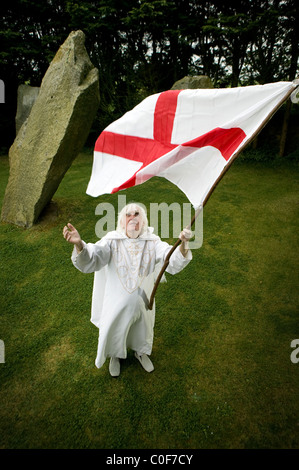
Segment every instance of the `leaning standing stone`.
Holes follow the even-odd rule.
[[[209,89],[213,88],[213,84],[211,80],[208,76],[203,75],[199,75],[197,76],[186,76],[183,78],[175,82],[171,89],[173,90],[190,89]]]
[[[41,212],[50,201],[57,189],[64,175],[83,146],[86,140],[99,105],[99,92],[98,71],[92,64],[84,47],[85,37],[83,31],[73,31],[59,49],[51,63],[42,81],[39,93],[28,118],[21,127],[15,140],[9,151],[10,172],[2,209],[2,220],[19,226],[30,227],[36,222]]]

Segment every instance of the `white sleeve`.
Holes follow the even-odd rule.
[[[83,240],[83,247],[82,251],[78,254],[75,245],[74,247],[71,258],[73,265],[80,271],[84,273],[91,273],[99,270],[106,265],[107,265],[110,259],[110,245],[109,241],[105,240],[101,240],[95,244],[91,243],[85,243]]]
[[[168,266],[165,271],[171,274],[176,274],[182,270],[192,259],[192,254],[189,249],[187,253],[185,258],[180,251],[179,245],[175,250],[170,257]],[[165,259],[172,246],[167,243],[160,240],[155,240],[156,250],[156,262],[164,264]]]

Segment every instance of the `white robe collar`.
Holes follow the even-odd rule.
[[[141,234],[139,237],[135,238],[130,238],[124,233],[116,231],[112,231],[106,234],[103,238],[104,239],[114,240],[117,239],[127,239],[131,241],[146,240],[154,240],[159,238],[158,236],[153,233],[154,229],[153,227],[148,227],[147,231]]]

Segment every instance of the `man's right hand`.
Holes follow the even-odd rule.
[[[75,245],[78,252],[81,252],[83,248],[83,243],[81,238],[78,232],[72,224],[68,223],[63,229],[63,235],[66,240],[67,241]]]

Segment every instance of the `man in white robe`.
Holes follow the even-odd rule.
[[[99,329],[99,335],[97,355],[95,365],[99,368],[103,365],[107,357],[110,357],[109,371],[112,376],[117,377],[120,373],[120,359],[126,359],[128,347],[135,351],[135,355],[145,370],[149,372],[155,369],[149,357],[152,351],[155,310],[155,303],[151,311],[147,308],[155,280],[155,270],[164,260],[171,246],[153,233],[153,229],[149,227],[144,209],[136,204],[127,204],[119,214],[117,230],[108,233],[102,239],[95,243],[85,243],[81,238],[77,230],[69,223],[63,230],[63,235],[66,240],[74,245],[71,261],[77,269],[84,273],[94,273],[94,282],[92,299],[91,320]],[[180,272],[192,259],[191,252],[188,247],[188,241],[191,235],[190,230],[184,229],[179,236],[182,242],[171,256],[166,272],[173,274]]]

